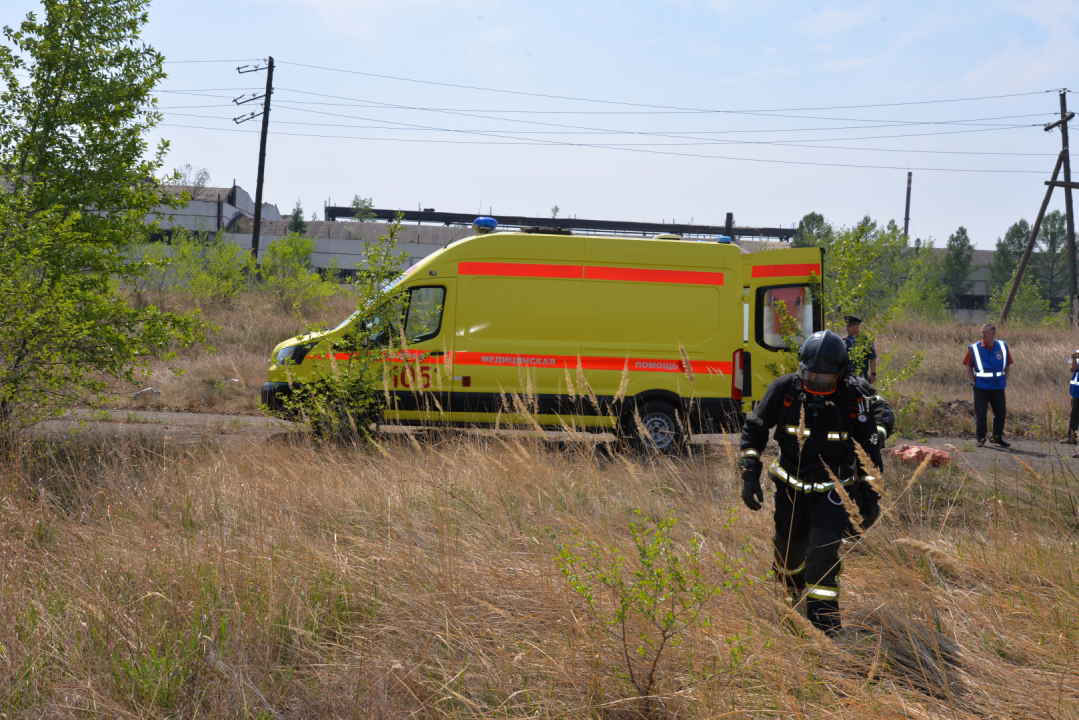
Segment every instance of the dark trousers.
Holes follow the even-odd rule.
[[[1069,435],[1074,435],[1079,428],[1079,398],[1071,397],[1071,408],[1069,422]]]
[[[817,628],[830,633],[839,627],[839,589],[838,576],[843,571],[838,552],[842,538],[849,525],[848,515],[834,491],[808,493],[796,490],[780,480],[773,478],[776,485],[774,497],[775,504],[774,567],[777,575],[791,591],[805,590],[807,601],[807,616]]]
[[[1005,428],[1006,412],[1006,404],[1005,389],[985,390],[975,386],[973,390],[976,431],[977,440],[985,440],[987,431],[987,410],[991,407],[993,414],[993,430],[992,437],[997,438],[1002,437]]]

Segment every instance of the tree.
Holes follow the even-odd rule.
[[[830,242],[834,234],[833,228],[820,213],[812,212],[805,215],[801,220],[791,242],[791,247],[802,247],[825,246]]]
[[[1065,215],[1059,209],[1045,215],[1037,240],[1038,252],[1034,255],[1031,269],[1038,280],[1042,294],[1053,308],[1059,307],[1067,296],[1068,272],[1067,268]]]
[[[554,205],[551,209],[551,215],[552,219],[554,219],[558,217],[560,210],[560,209],[558,205]]]
[[[155,268],[141,259],[136,247],[153,230],[143,222],[158,207],[180,204],[159,179],[167,141],[150,152],[145,134],[161,120],[152,92],[164,75],[161,54],[138,40],[147,19],[148,0],[118,0],[112,3],[46,1],[43,21],[31,12],[17,28],[4,27],[5,44],[0,46],[0,163],[11,191],[0,194],[0,290],[5,310],[0,316],[0,436],[7,439],[31,424],[60,413],[73,402],[93,400],[111,378],[133,381],[151,357],[168,356],[171,347],[202,340],[203,325],[194,317],[163,312],[151,303],[132,308],[122,293]]]
[[[900,229],[892,221],[883,229],[878,228],[877,223],[867,216],[854,227],[833,231],[828,244],[828,256],[824,265],[825,279],[825,296],[828,300],[831,319],[836,328],[843,328],[842,317],[847,314],[856,314],[879,328],[883,326],[896,294],[905,277],[907,242]]]
[[[1031,272],[1025,272],[1009,312],[1008,320],[1009,324],[1027,325],[1035,325],[1044,322],[1051,314],[1050,303],[1045,297],[1039,282]],[[989,301],[988,316],[993,321],[999,320],[1011,286],[1012,278],[1007,283],[1000,286],[994,291]]]
[[[906,277],[895,298],[896,311],[901,314],[935,322],[946,320],[947,290],[941,281],[943,269],[943,258],[935,250],[933,241],[929,240],[923,243],[919,238],[905,256],[908,269]]]
[[[1010,283],[1030,235],[1030,227],[1026,220],[1022,219],[1009,227],[1005,234],[1002,238],[998,238],[993,260],[990,266],[990,277],[989,282],[992,293],[1002,286]]]
[[[175,169],[172,177],[166,180],[166,184],[180,187],[191,188],[191,196],[195,197],[199,191],[206,187],[210,180],[210,172],[205,168],[196,168],[189,163],[187,163]]]
[[[301,202],[298,198],[297,202],[289,218],[288,229],[289,233],[302,235],[306,234],[307,228],[307,223],[304,219],[304,211]]]
[[[352,216],[355,221],[366,222],[375,219],[375,214],[373,211],[373,198],[363,198],[357,194],[351,202]]]
[[[948,239],[942,268],[941,281],[948,291],[948,303],[955,308],[958,296],[965,294],[969,289],[971,284],[969,279],[974,249],[965,227],[960,226]]]

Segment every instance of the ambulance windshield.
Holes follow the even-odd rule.
[[[361,308],[350,315],[341,323],[330,332],[342,330],[355,320],[360,319],[364,314],[364,308]],[[409,273],[406,271],[397,277],[384,288],[384,291],[388,291],[399,285],[404,280]]]

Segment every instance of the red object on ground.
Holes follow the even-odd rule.
[[[891,452],[892,457],[901,460],[906,463],[913,464],[920,464],[926,456],[932,456],[931,464],[934,466],[946,465],[951,463],[951,456],[949,452],[931,447],[927,446],[909,445],[901,445],[894,448]]]

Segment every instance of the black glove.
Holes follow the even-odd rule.
[[[764,497],[763,490],[759,478],[759,473],[756,474],[749,471],[742,472],[743,485],[741,493],[741,497],[745,505],[751,510],[756,511],[761,508]]]
[[[764,499],[763,492],[759,479],[763,466],[759,458],[750,456],[741,458],[738,464],[742,471],[743,486],[741,494],[743,501],[748,508],[755,511],[759,510]]]
[[[852,487],[853,495],[863,519],[863,529],[867,530],[874,524],[881,514],[879,502],[881,496],[874,490],[867,480],[858,480]]]

